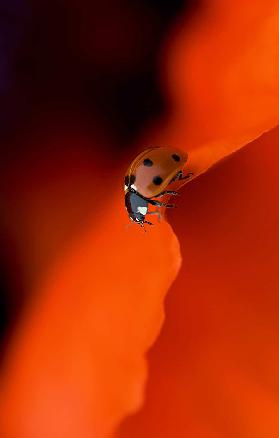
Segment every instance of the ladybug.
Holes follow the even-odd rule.
[[[177,191],[165,190],[171,182],[189,179],[194,173],[189,173],[183,176],[183,169],[188,157],[187,153],[178,150],[170,147],[152,147],[139,154],[134,160],[129,167],[124,180],[125,200],[125,204],[130,220],[142,226],[145,224],[154,225],[145,219],[146,215],[156,214],[160,216],[160,211],[148,211],[149,205],[160,207],[172,208],[174,205],[162,202],[151,198],[159,198],[165,195],[178,195]]]

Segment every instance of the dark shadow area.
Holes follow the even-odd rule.
[[[158,118],[166,111],[167,103],[158,82],[159,72],[158,56],[169,30],[181,12],[187,10],[190,15],[199,2],[195,0],[127,0],[94,2],[87,0],[53,0],[49,1],[4,0],[0,7],[1,62],[0,67],[0,131],[2,164],[6,172],[15,160],[24,160],[28,149],[36,149],[36,142],[28,142],[28,132],[49,114],[59,122],[61,116],[67,126],[67,113],[70,119],[78,118],[92,124],[99,120],[111,134],[113,147],[108,147],[107,153],[117,157],[137,136],[146,123]],[[1,249],[0,282],[0,342],[8,329],[14,321],[22,305],[20,270],[8,255],[7,245],[3,244]],[[9,205],[0,206],[7,210]]]

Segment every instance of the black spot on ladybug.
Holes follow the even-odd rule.
[[[147,158],[143,161],[144,166],[151,167],[153,165],[153,161],[151,159]]]
[[[176,154],[172,154],[172,157],[174,161],[179,162],[180,160],[180,156]]]
[[[153,183],[156,185],[158,185],[162,184],[163,180],[160,176],[155,176],[153,179]]]

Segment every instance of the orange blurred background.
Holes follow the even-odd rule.
[[[30,2],[14,0],[3,4],[3,60],[0,89],[3,105],[0,114],[2,164],[1,175],[1,398],[0,436],[4,438],[87,437],[127,437],[276,438],[279,432],[278,397],[278,261],[279,219],[277,182],[279,98],[279,6],[275,0],[249,2],[205,0],[91,2]],[[189,165],[196,175],[207,172],[183,188],[176,210],[167,215],[176,236],[165,222],[144,235],[135,227],[126,230],[127,219],[123,204],[122,183],[125,170],[137,152],[151,145],[174,145],[189,151]],[[159,337],[147,355],[148,367],[144,358],[160,331],[164,317],[163,304],[167,292],[164,326]]]

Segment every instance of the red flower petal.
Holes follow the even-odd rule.
[[[264,132],[276,126],[279,120],[279,6],[277,0],[256,0],[253,4],[232,0],[212,0],[202,3],[190,21],[187,13],[172,34],[166,49],[167,65],[167,74],[162,70],[172,103],[172,109],[168,121],[164,120],[157,130],[144,138],[144,144],[172,144],[191,152],[190,157],[195,174],[202,173],[217,161],[256,138]]]
[[[122,186],[118,194],[103,210],[98,223],[94,223],[60,261],[37,293],[36,302],[28,310],[18,330],[6,367],[5,383],[1,390],[2,404],[2,437],[75,437],[107,436],[124,415],[137,409],[142,401],[142,390],[146,375],[144,353],[152,343],[160,328],[163,318],[162,302],[165,294],[176,275],[180,264],[179,245],[170,227],[166,222],[149,229],[147,234],[137,226],[126,228],[128,219],[123,206]],[[118,181],[112,177],[109,183],[117,187]]]
[[[10,438],[27,437],[102,437],[111,432],[121,419],[139,406],[142,396],[142,385],[146,373],[143,355],[154,339],[162,321],[162,300],[178,269],[180,259],[177,242],[167,224],[163,224],[145,234],[138,229],[125,230],[126,217],[119,192],[85,234],[57,264],[38,292],[38,298],[20,326],[6,365],[5,384],[2,391],[2,412],[3,436]],[[168,336],[167,348],[158,353],[153,403],[147,420],[141,415],[141,424],[131,429],[134,437],[142,431],[154,436],[184,435],[186,430],[200,436],[241,436],[262,435],[278,436],[274,402],[266,390],[260,391],[261,379],[255,382],[251,376],[256,367],[249,368],[250,360],[257,361],[263,348],[274,360],[262,365],[264,380],[274,392],[273,379],[269,384],[267,376],[276,372],[277,354],[274,345],[278,326],[272,313],[277,303],[272,293],[267,308],[257,286],[271,280],[276,285],[274,246],[278,217],[273,195],[277,195],[276,182],[273,178],[277,169],[276,151],[267,156],[268,176],[264,178],[266,189],[258,209],[263,149],[258,156],[244,167],[245,180],[240,171],[222,173],[212,198],[205,188],[196,196],[194,206],[186,208],[190,218],[195,206],[202,208],[201,214],[189,227],[182,213],[185,258],[191,271],[178,280],[183,295],[180,302],[175,302],[173,329]],[[278,1],[255,1],[253,6],[231,1],[225,3],[217,0],[191,25],[182,27],[175,43],[171,48],[170,81],[174,108],[168,124],[152,140],[192,149],[189,164],[196,174],[203,172],[214,163],[278,123]],[[180,366],[180,349],[176,350],[177,326],[187,335],[192,329],[194,337],[188,343]],[[162,366],[173,367],[173,385],[169,390],[164,384],[164,379],[170,383]],[[210,222],[215,197],[221,194],[219,211]],[[272,421],[258,420],[258,412],[273,412]],[[236,179],[239,185],[236,200],[232,194],[228,205],[228,184],[236,191]],[[259,311],[248,313],[256,292]],[[268,217],[263,216],[265,193],[269,194]],[[246,375],[247,389],[238,388],[240,378]],[[269,227],[258,242],[259,230],[267,222]],[[189,326],[185,326],[184,308],[189,309]],[[250,340],[255,332],[261,343],[254,344]],[[218,275],[212,278],[214,272],[214,261],[219,264]],[[243,224],[238,222],[246,214],[251,219]],[[120,177],[110,181],[110,186],[117,186]],[[235,289],[229,280],[236,272]],[[247,342],[251,354],[244,360]],[[240,236],[246,236],[242,250]],[[272,253],[272,262],[264,263]],[[224,416],[229,412],[233,413],[228,420]],[[253,214],[248,211],[252,200]],[[230,263],[223,262],[225,253]],[[212,234],[209,226],[217,226]],[[263,310],[267,316],[265,320],[261,318]],[[236,315],[240,324],[235,328]],[[248,188],[243,184],[248,178]],[[265,257],[261,257],[263,245]],[[243,333],[247,333],[243,344]]]
[[[183,266],[166,300],[166,319],[161,335],[149,355],[150,371],[146,395],[146,402],[142,411],[124,423],[117,437],[149,438],[154,437],[164,438],[189,436],[206,438],[263,437],[274,438],[279,435],[278,407],[279,387],[278,321],[279,289],[278,264],[279,230],[278,140],[279,133],[279,127],[240,151],[220,166],[216,167],[188,186],[181,198],[181,208],[173,214],[172,220],[182,245]]]

